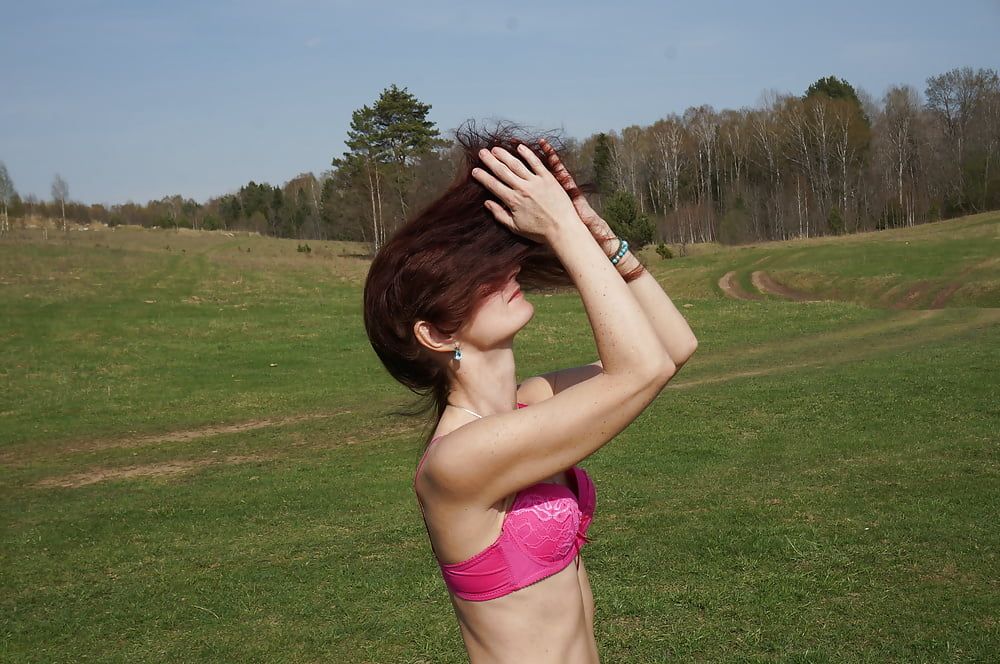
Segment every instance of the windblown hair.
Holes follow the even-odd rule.
[[[478,156],[479,149],[501,146],[516,155],[517,144],[524,143],[546,162],[536,140],[543,136],[554,147],[562,145],[558,137],[546,135],[531,136],[515,125],[503,122],[491,130],[478,129],[471,120],[455,131],[463,157],[453,181],[440,196],[410,218],[386,241],[372,261],[364,288],[364,323],[371,345],[386,369],[395,379],[421,397],[415,407],[395,413],[410,416],[434,411],[431,430],[443,413],[450,390],[449,379],[443,362],[433,360],[433,353],[417,341],[412,328],[417,320],[425,320],[447,335],[459,331],[483,301],[504,286],[519,266],[518,281],[524,291],[574,286],[572,280],[551,248],[516,234],[495,219],[484,203],[487,199],[502,203],[470,174],[475,166],[487,169]],[[581,191],[593,190],[591,186],[580,186]]]

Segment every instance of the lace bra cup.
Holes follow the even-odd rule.
[[[575,466],[570,471],[575,488],[549,482],[537,483],[518,492],[504,520],[501,533],[493,543],[481,552],[459,563],[445,564],[438,561],[446,584],[457,597],[470,600],[485,600],[502,596],[536,582],[565,568],[588,539],[586,533],[592,520],[596,501],[596,489],[585,470]]]
[[[526,552],[535,558],[547,562],[557,562],[565,557],[575,542],[575,537],[579,530],[582,514],[575,496],[568,488],[557,484],[543,483],[518,493],[514,503],[505,518],[504,527]]]
[[[588,540],[586,534],[593,516],[596,497],[594,486],[583,469],[574,466],[573,472],[581,492],[579,501],[568,487],[550,483],[540,483],[520,491],[505,518],[500,535],[495,542],[478,554],[460,563],[446,564],[439,563],[446,585],[460,598],[479,601],[499,597],[534,583],[565,568]]]

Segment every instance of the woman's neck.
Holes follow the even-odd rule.
[[[453,375],[452,389],[448,397],[449,403],[469,409],[484,417],[516,409],[516,369],[512,347],[505,347],[463,355],[459,363],[459,369]]]

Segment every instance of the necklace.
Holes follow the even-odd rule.
[[[468,409],[449,402],[445,402],[449,405],[451,405],[457,408],[459,408],[474,415],[479,418],[480,418],[484,417]]]

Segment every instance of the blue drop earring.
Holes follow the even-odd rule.
[[[457,343],[454,350],[454,359],[457,360],[461,360],[462,356],[461,351]]]

